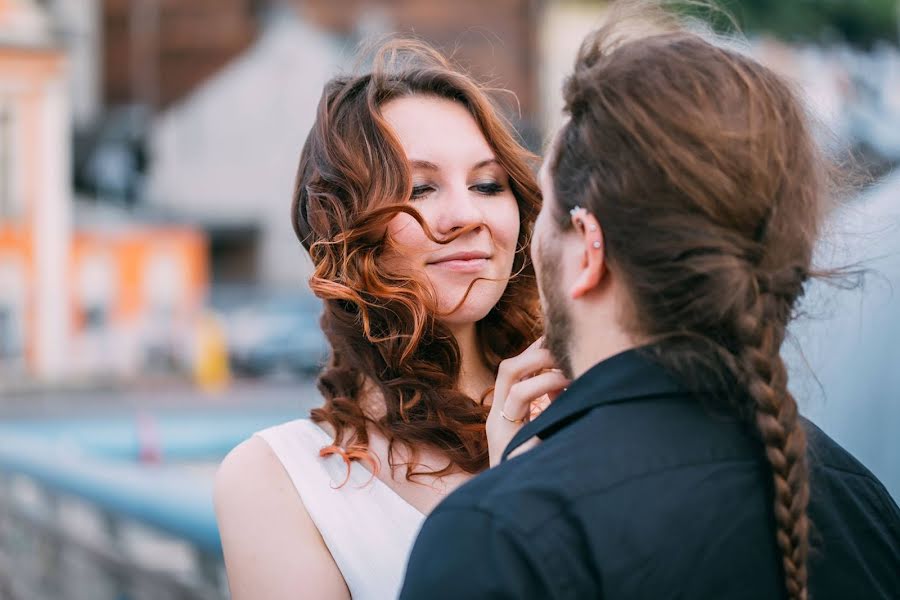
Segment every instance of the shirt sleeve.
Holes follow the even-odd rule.
[[[408,563],[404,585],[400,596],[401,600],[419,600],[500,599],[542,600],[561,597],[559,587],[548,581],[547,565],[535,558],[531,549],[518,533],[491,514],[475,509],[457,509],[438,509],[427,519],[415,543]]]

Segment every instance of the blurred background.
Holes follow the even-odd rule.
[[[0,0],[0,598],[227,598],[210,492],[215,466],[228,450],[257,429],[304,415],[319,402],[313,379],[328,351],[317,325],[319,305],[305,287],[311,264],[294,236],[288,216],[295,165],[325,80],[352,64],[357,43],[387,33],[413,33],[447,52],[480,79],[515,92],[517,102],[500,97],[525,143],[537,152],[562,120],[560,86],[583,36],[602,21],[606,2],[550,0]],[[900,500],[900,302],[894,289],[900,282],[900,108],[900,11],[897,0],[735,0],[724,3],[746,31],[745,49],[796,82],[820,124],[818,135],[832,157],[850,164],[858,184],[846,202],[834,209],[818,255],[821,266],[862,265],[868,272],[862,287],[811,286],[785,352],[803,411],[866,464]]]

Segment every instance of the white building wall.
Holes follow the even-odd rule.
[[[302,286],[310,272],[309,262],[290,225],[291,195],[299,154],[313,120],[324,82],[335,74],[339,58],[338,46],[327,36],[286,15],[265,30],[255,45],[184,101],[159,116],[153,127],[151,142],[152,165],[147,188],[147,202],[206,225],[258,225],[262,234],[259,271],[262,284]]]
[[[53,381],[65,377],[69,335],[68,302],[69,291],[68,264],[71,239],[71,202],[69,181],[71,169],[70,136],[70,119],[67,82],[61,77],[50,84],[41,111],[40,171],[41,177],[35,212],[35,249],[36,373],[41,379]]]
[[[540,80],[540,124],[547,137],[552,136],[563,123],[563,110],[562,87],[564,80],[573,70],[576,55],[582,41],[586,35],[601,26],[606,9],[603,5],[567,2],[551,2],[546,5],[539,33]]]

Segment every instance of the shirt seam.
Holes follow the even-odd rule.
[[[880,481],[871,474],[857,471],[833,465],[823,463],[819,463],[823,468],[857,477],[863,478],[869,481],[869,482],[877,484],[879,487],[883,487]]]

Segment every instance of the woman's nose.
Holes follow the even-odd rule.
[[[457,230],[475,225],[479,227],[484,224],[485,216],[482,209],[479,197],[465,186],[460,186],[450,191],[440,204],[437,227],[439,232],[445,234],[452,233]]]

